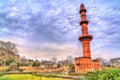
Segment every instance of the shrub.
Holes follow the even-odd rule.
[[[85,74],[86,78],[85,76],[85,80],[120,80],[120,70],[118,69],[110,69],[112,68],[100,71],[93,72],[89,73],[91,72]]]
[[[15,71],[13,70],[18,70],[19,68],[17,64],[18,63],[12,62],[10,65],[10,70]]]
[[[75,68],[74,64],[69,64],[69,72],[75,72]]]
[[[40,66],[40,62],[37,60],[35,60],[32,65],[34,67],[39,67]]]
[[[11,71],[11,68],[9,67],[7,67],[5,71]]]
[[[0,72],[0,76],[4,75],[5,74]]]

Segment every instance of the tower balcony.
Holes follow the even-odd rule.
[[[90,34],[86,35],[83,35],[79,36],[79,39],[81,42],[86,40],[87,41],[91,41],[93,38],[94,37]]]
[[[87,24],[90,22],[87,20],[82,20],[81,22],[80,20],[80,25],[85,24],[83,23]]]
[[[86,12],[86,8],[85,10],[84,8],[80,10],[79,12],[81,15],[81,12]]]

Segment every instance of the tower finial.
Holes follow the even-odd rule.
[[[80,8],[80,10],[85,9],[85,7],[83,3],[81,3]]]
[[[87,12],[86,11],[86,9],[83,3],[81,3],[80,8],[79,14],[80,13],[83,11]]]

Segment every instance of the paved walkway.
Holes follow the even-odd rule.
[[[84,76],[78,76],[68,75],[65,75],[61,76],[57,76],[61,78],[66,78],[70,79],[79,80],[80,78],[84,78]]]

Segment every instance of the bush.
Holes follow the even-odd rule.
[[[4,75],[5,74],[0,72],[0,76]]]
[[[18,69],[19,72],[23,72],[23,70],[22,69]]]
[[[18,70],[19,68],[17,64],[18,63],[12,62],[10,65],[10,70],[15,71],[13,70]]]
[[[9,67],[7,67],[5,71],[11,71],[11,68]]]
[[[69,72],[75,72],[75,68],[74,64],[69,64]]]
[[[39,67],[40,66],[40,62],[37,60],[35,60],[32,65],[34,67]]]
[[[85,80],[120,80],[120,70],[118,69],[108,69],[104,70],[95,72],[91,72],[90,74],[90,72],[85,74],[86,78],[85,76]]]
[[[15,59],[14,57],[8,57],[6,61],[6,65],[9,66],[13,61],[14,63]]]

